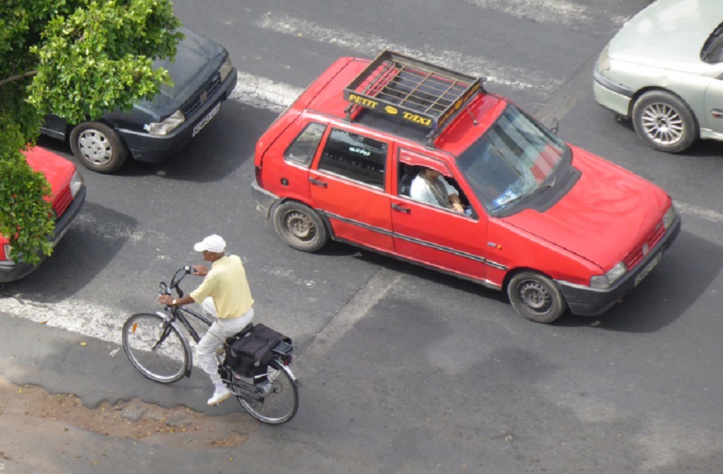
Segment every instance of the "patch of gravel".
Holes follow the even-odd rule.
[[[0,414],[19,419],[28,418],[52,420],[105,436],[117,438],[125,438],[155,444],[174,446],[181,444],[190,448],[235,447],[245,442],[259,424],[243,412],[220,416],[208,416],[185,406],[166,408],[134,399],[113,404],[103,402],[94,408],[87,408],[77,396],[70,394],[50,394],[41,387],[29,385],[16,386],[0,375]],[[0,473],[4,472],[3,461],[11,460],[8,454],[0,452]]]

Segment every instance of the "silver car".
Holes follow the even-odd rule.
[[[644,9],[623,26],[602,52],[594,70],[594,95],[598,103],[625,118],[631,118],[636,132],[649,146],[662,151],[676,153],[687,149],[699,138],[723,141],[723,0],[657,0]]]

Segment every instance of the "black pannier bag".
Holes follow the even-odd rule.
[[[243,331],[227,340],[226,357],[225,364],[235,373],[243,377],[252,378],[266,375],[268,364],[273,356],[272,348],[282,343],[291,347],[292,342],[290,338],[262,324],[257,324],[248,332]]]

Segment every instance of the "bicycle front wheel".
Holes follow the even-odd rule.
[[[124,324],[122,338],[123,348],[131,363],[139,372],[148,378],[160,383],[171,383],[179,380],[188,373],[190,368],[191,354],[188,342],[175,325],[156,314],[140,313],[131,316]]]
[[[276,425],[287,422],[293,418],[298,409],[298,389],[288,368],[276,360],[271,360],[268,369],[268,379],[271,386],[268,394],[260,400],[250,400],[241,396],[237,396],[237,400],[248,413],[259,421],[269,424]]]

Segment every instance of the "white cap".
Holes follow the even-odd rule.
[[[203,241],[199,242],[194,245],[194,251],[200,252],[207,251],[217,253],[222,253],[225,251],[226,243],[223,238],[216,234],[212,234],[203,239]]]

